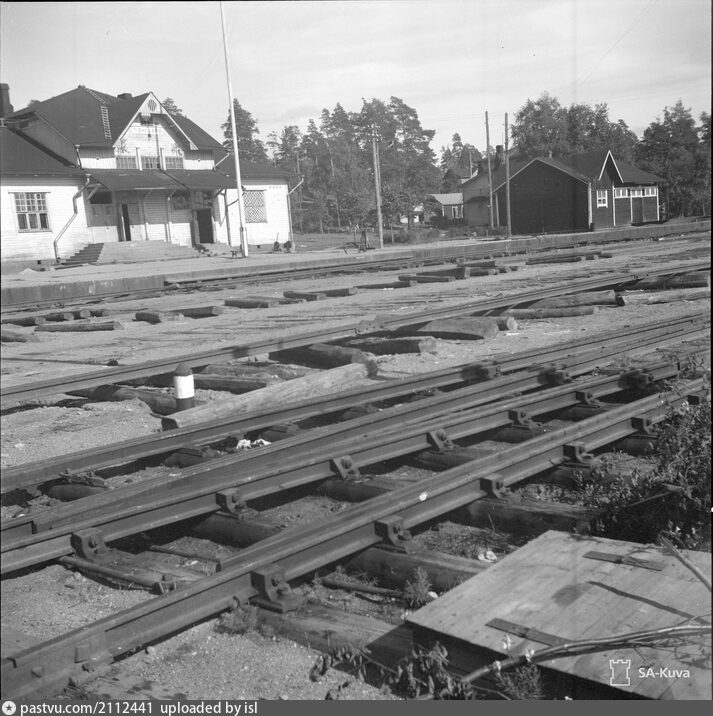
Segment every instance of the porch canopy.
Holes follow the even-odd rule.
[[[140,191],[163,190],[180,190],[184,189],[210,191],[236,187],[235,181],[221,173],[210,170],[172,170],[171,173],[158,170],[126,170],[104,169],[91,169],[87,172],[95,180],[111,191]]]

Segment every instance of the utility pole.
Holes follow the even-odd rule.
[[[375,189],[377,212],[377,216],[379,243],[379,248],[383,249],[384,245],[383,238],[383,227],[381,201],[381,182],[377,143],[377,132],[376,125],[372,123],[372,139],[373,155],[374,171]]]
[[[509,239],[511,236],[511,215],[510,192],[509,154],[509,139],[508,118],[508,114],[505,112],[505,132],[504,145],[506,184],[506,206],[507,236]]]
[[[494,229],[494,218],[493,195],[492,180],[490,151],[489,128],[488,113],[486,110],[485,115],[486,137],[486,146],[487,168],[488,174],[489,196],[489,207],[490,229]]]
[[[230,110],[230,119],[232,135],[233,152],[237,186],[240,247],[243,258],[248,258],[248,245],[244,225],[245,210],[238,150],[238,143],[236,127],[234,104],[228,54],[228,49],[222,0],[220,1],[220,10],[226,72],[227,86]]]

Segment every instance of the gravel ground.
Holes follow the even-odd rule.
[[[98,369],[112,359],[128,364],[228,344],[298,333],[317,324],[323,328],[348,320],[356,321],[384,312],[399,314],[462,301],[521,292],[575,278],[646,267],[652,269],[672,261],[699,260],[700,242],[677,241],[632,243],[612,248],[616,258],[569,266],[533,266],[508,274],[446,284],[425,284],[403,291],[371,291],[318,304],[301,304],[152,326],[131,321],[132,312],[142,307],[164,310],[173,306],[220,304],[228,295],[270,295],[278,293],[278,286],[157,299],[120,307],[123,331],[91,334],[43,334],[39,343],[3,344],[2,374],[9,384],[87,370],[89,365]],[[238,636],[217,633],[214,619],[119,662],[107,675],[86,687],[91,693],[114,696],[250,699],[323,699],[329,691],[348,681],[340,696],[350,699],[390,699],[394,697],[331,670],[321,683],[310,682],[308,675],[317,653],[273,636],[254,633]],[[160,421],[143,402],[82,403],[63,396],[66,401],[43,400],[3,412],[1,466],[7,467],[160,431]],[[437,341],[436,353],[378,357],[379,379],[399,377],[537,348],[710,309],[709,300],[605,309],[591,316],[523,321],[517,331],[502,332],[491,341]],[[2,625],[42,640],[150,598],[145,592],[111,589],[56,565],[17,578],[2,580]],[[297,281],[291,288],[301,290],[394,280],[394,275]],[[480,535],[474,542],[502,556],[508,549]],[[13,506],[3,508],[3,517],[18,513]],[[297,519],[294,512],[283,515],[284,522]],[[325,503],[321,510],[343,509]],[[662,353],[647,351],[648,359]],[[217,397],[206,392],[200,399]]]

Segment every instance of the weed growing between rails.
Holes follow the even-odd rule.
[[[710,550],[711,506],[711,405],[709,396],[696,403],[686,403],[670,412],[660,429],[656,443],[656,464],[652,471],[634,468],[629,475],[623,476],[617,460],[606,460],[594,471],[592,481],[580,482],[585,507],[604,512],[594,525],[596,533],[610,538],[647,543],[656,542],[659,534],[665,532],[675,536],[682,546],[689,549]]]
[[[521,665],[506,674],[495,674],[495,688],[472,684],[451,672],[447,649],[438,642],[431,649],[415,647],[410,655],[400,660],[393,668],[389,668],[371,658],[369,650],[351,645],[345,645],[333,650],[329,655],[319,655],[310,672],[310,681],[320,682],[330,668],[338,668],[347,675],[345,680],[327,692],[325,700],[337,700],[354,679],[366,680],[379,685],[383,691],[401,695],[407,698],[450,700],[539,700],[544,698],[544,686],[539,668],[532,664]]]

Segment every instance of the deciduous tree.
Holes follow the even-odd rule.
[[[710,188],[710,149],[706,147],[706,140],[710,120],[704,115],[702,128],[697,127],[690,110],[680,100],[672,107],[664,107],[662,119],[658,119],[650,124],[637,148],[637,160],[641,167],[663,178],[669,215],[689,215],[701,210],[705,192]]]

